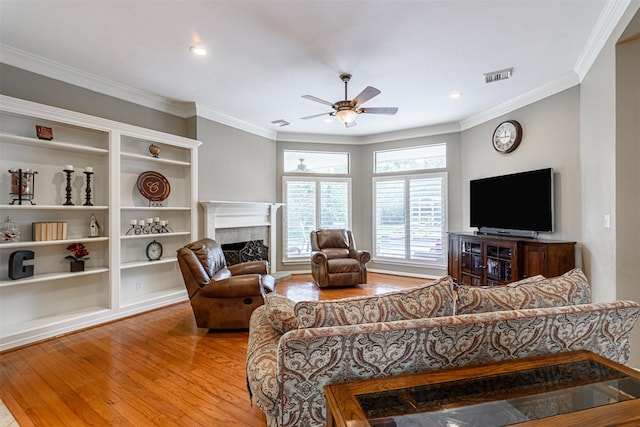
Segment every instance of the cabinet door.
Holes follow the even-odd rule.
[[[523,244],[522,267],[523,271],[522,272],[521,278],[531,277],[540,274],[546,276],[548,275],[546,258],[547,258],[547,245],[531,244]]]
[[[459,239],[457,235],[451,235],[450,233],[448,240],[448,274],[453,278],[456,283],[459,283],[460,276],[460,272],[459,270],[460,266],[459,259],[460,250],[459,245]]]
[[[460,284],[477,286],[485,284],[486,280],[486,264],[484,252],[484,245],[482,241],[475,239],[460,238],[459,242],[460,248],[460,258],[459,262],[460,280]]]
[[[491,286],[498,285],[502,285],[515,281],[518,273],[517,258],[517,243],[508,241],[487,241],[485,245],[486,269],[486,284]]]

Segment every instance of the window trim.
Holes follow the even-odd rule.
[[[382,174],[372,177],[372,220],[371,224],[372,228],[372,260],[377,263],[384,264],[408,266],[426,268],[442,269],[447,268],[448,258],[448,239],[446,234],[448,229],[448,172],[438,169],[433,171],[416,173],[395,174]],[[405,187],[405,254],[405,258],[392,258],[379,256],[377,252],[377,208],[376,183],[380,181],[405,180],[405,182],[415,179],[440,177],[443,179],[442,184],[442,239],[442,263],[437,263],[410,259],[410,239],[406,238],[410,236],[410,217],[411,211],[410,207],[409,186]]]
[[[375,150],[373,153],[373,167],[372,165],[373,176],[384,176],[394,174],[398,174],[402,175],[437,171],[440,170],[446,170],[447,166],[447,149],[448,147],[446,142],[438,142],[438,143],[418,145],[409,147],[395,148],[380,150]],[[445,163],[444,167],[432,168],[401,170],[397,171],[379,172],[377,170],[377,157],[378,153],[395,152],[407,151],[414,149],[418,149],[433,146],[444,146],[445,150]]]

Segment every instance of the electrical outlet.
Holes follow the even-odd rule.
[[[142,290],[143,286],[143,282],[141,281],[136,281],[135,285],[135,289],[138,290]]]

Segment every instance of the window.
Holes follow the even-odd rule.
[[[324,152],[302,151],[296,151],[284,150],[284,173],[297,173],[336,174],[349,175],[349,153],[343,152]]]
[[[309,239],[310,231],[319,228],[350,228],[351,206],[351,178],[306,177],[291,176],[283,178],[283,188],[284,202],[286,202],[284,224],[285,241],[284,261],[308,260],[311,250]]]
[[[403,172],[419,170],[438,169],[442,169],[446,167],[446,143],[424,146],[374,152],[375,174],[395,172]]]
[[[411,175],[380,177],[373,177],[375,218],[374,225],[374,236],[375,244],[374,257],[378,259],[400,262],[426,264],[437,266],[445,266],[444,235],[446,228],[446,172]]]

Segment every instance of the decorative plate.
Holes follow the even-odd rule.
[[[137,181],[137,187],[142,196],[151,201],[156,202],[165,200],[170,195],[170,185],[168,180],[160,173],[153,171],[147,171],[140,174]]]

